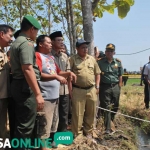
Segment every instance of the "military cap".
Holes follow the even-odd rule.
[[[26,20],[32,24],[35,28],[40,29],[41,29],[41,25],[40,24],[37,20],[37,18],[36,20],[33,16],[27,15],[25,16],[24,16],[23,20],[25,20],[26,22]]]
[[[91,42],[88,42],[83,39],[79,39],[78,41],[77,39],[76,46],[77,47],[78,47],[83,44],[87,44],[87,45]]]
[[[115,45],[111,43],[110,43],[106,45],[106,49],[116,50],[115,49]]]
[[[53,40],[57,37],[63,37],[63,36],[61,31],[57,31],[52,33],[48,36],[52,39],[50,40]]]

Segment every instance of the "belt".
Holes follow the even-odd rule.
[[[94,85],[87,87],[82,87],[72,84],[72,86],[80,89],[84,89],[87,90],[93,87]]]
[[[117,83],[101,83],[101,85],[105,85],[108,86],[113,87],[117,85],[118,85],[118,81]]]

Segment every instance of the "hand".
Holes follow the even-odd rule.
[[[122,83],[119,83],[119,87],[121,88],[122,87]]]
[[[72,101],[72,91],[69,91],[69,97]]]
[[[41,93],[36,96],[37,107],[37,111],[39,111],[43,109],[44,107],[44,100],[41,94]]]
[[[70,77],[68,78],[72,79],[70,80],[75,82],[73,83],[76,83],[77,77],[73,72],[70,72]]]
[[[62,84],[66,84],[67,82],[67,81],[64,77],[57,75],[56,79]]]
[[[99,88],[96,89],[96,93],[98,96],[99,92]]]

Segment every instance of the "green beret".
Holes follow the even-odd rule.
[[[41,25],[40,24],[37,20],[37,18],[36,20],[33,16],[27,15],[25,17],[24,15],[23,21],[25,19],[31,23],[35,28],[40,29],[41,29]]]

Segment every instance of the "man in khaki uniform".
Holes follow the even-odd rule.
[[[82,134],[82,125],[83,127],[83,131],[84,135],[89,136],[93,128],[94,120],[96,111],[97,95],[99,91],[100,74],[100,70],[96,61],[95,58],[87,54],[88,50],[87,45],[90,42],[86,42],[86,41],[82,39],[77,41],[76,46],[77,50],[77,54],[71,57],[70,59],[70,63],[71,71],[75,73],[77,77],[77,79],[76,83],[73,83],[72,86],[73,87],[72,92],[72,133],[73,131],[75,137],[80,134]]]
[[[8,25],[2,24],[0,26],[0,138],[3,138],[3,140],[6,136],[6,129],[7,113],[7,109],[8,99],[10,96],[10,87],[9,76],[10,68],[7,56],[4,50],[5,47],[9,46],[12,41],[12,38],[14,29]]]

